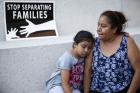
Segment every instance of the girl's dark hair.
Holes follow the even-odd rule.
[[[123,27],[125,27],[126,24],[124,24],[128,21],[127,20],[123,13],[118,11],[111,11],[109,10],[104,12],[100,15],[102,16],[106,16],[108,18],[110,25],[111,23],[112,28],[116,28],[117,26],[117,29],[116,33],[122,33]]]
[[[82,30],[78,32],[75,36],[73,40],[75,41],[73,42],[77,44],[84,41],[92,42],[93,43],[94,42],[94,38],[92,34],[90,32],[83,30]]]

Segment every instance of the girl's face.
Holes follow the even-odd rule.
[[[99,19],[97,30],[98,35],[99,39],[106,40],[110,39],[114,34],[115,32],[116,34],[116,29],[111,27],[111,24],[109,24],[108,19],[106,16],[101,16]]]
[[[74,46],[76,53],[77,57],[81,57],[79,58],[83,57],[82,58],[87,56],[90,52],[92,48],[92,42],[84,41],[82,42],[81,42],[77,44],[74,45]]]

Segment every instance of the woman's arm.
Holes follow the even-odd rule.
[[[138,88],[140,84],[140,53],[139,49],[134,41],[130,36],[128,39],[128,55],[129,61],[132,66],[134,70],[134,76],[133,76],[131,84],[127,93],[136,93],[136,91]]]
[[[70,74],[69,70],[61,70],[61,76],[62,86],[64,93],[72,93],[72,91],[69,85],[69,78]]]
[[[84,75],[84,83],[83,81],[84,85],[83,83],[84,89],[84,93],[89,93],[90,89],[89,91],[90,86],[91,76],[91,67],[92,59],[91,61],[92,57],[92,53],[86,58],[85,62],[85,66]]]

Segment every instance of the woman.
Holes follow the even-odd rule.
[[[93,48],[93,52],[91,54],[87,59],[87,61],[85,65],[84,84],[84,93],[94,93],[135,93],[139,86],[140,82],[140,53],[139,49],[136,44],[132,38],[122,31],[124,28],[127,21],[125,17],[121,12],[115,11],[106,11],[101,14],[101,15],[99,19],[98,26],[97,30],[98,36],[95,41],[95,44]]]

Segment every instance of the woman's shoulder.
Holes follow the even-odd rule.
[[[128,50],[139,50],[139,49],[134,39],[132,38],[134,37],[129,36],[128,38],[128,42],[127,47],[128,45]]]
[[[99,43],[100,41],[99,37],[95,37],[95,42],[94,43],[95,45]]]
[[[131,35],[129,35],[129,33],[124,32],[124,33],[119,35],[120,38],[122,38],[122,40],[126,40],[127,42],[127,44],[128,46],[134,43],[135,42]]]
[[[128,45],[134,44],[135,43],[134,39],[130,36],[128,36]]]

